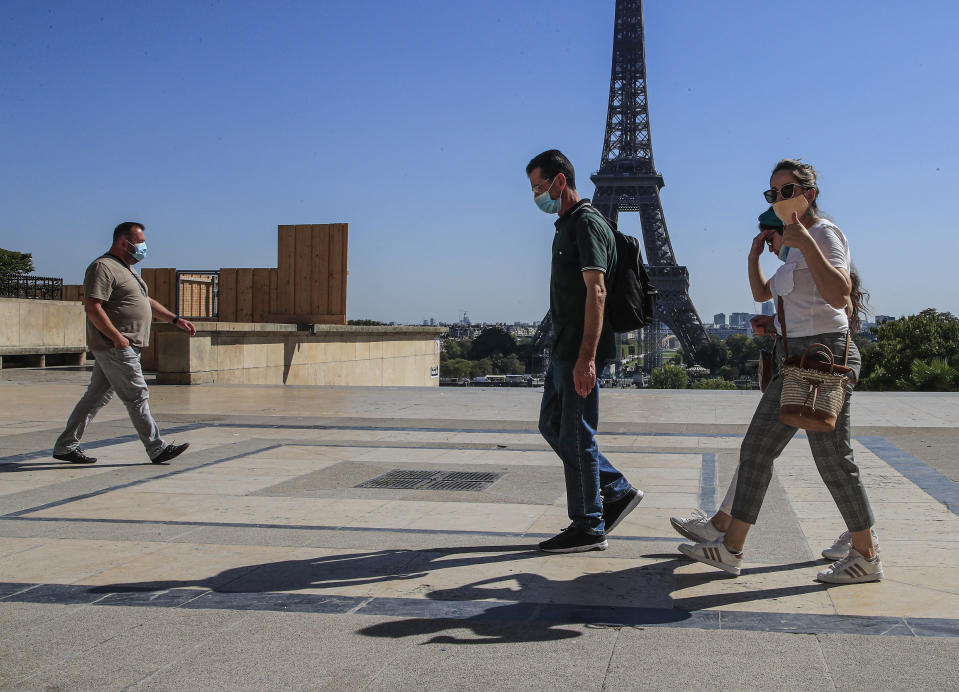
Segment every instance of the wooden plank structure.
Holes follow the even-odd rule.
[[[143,268],[140,273],[141,277],[148,286],[149,296],[173,311],[176,305],[176,268]]]
[[[82,284],[77,285],[75,284],[64,284],[62,288],[62,300],[67,301],[81,301],[83,296],[83,288]]]
[[[271,276],[277,272],[277,268],[220,268],[219,276],[218,320],[226,322],[271,322],[271,305],[275,303],[275,298],[271,294],[271,282],[275,287],[275,281],[271,281]]]
[[[335,224],[279,225],[278,230],[278,254],[276,302],[272,306],[271,321],[287,323],[328,324],[346,324],[346,301],[348,241],[348,223]]]
[[[181,273],[177,276],[179,296],[179,314],[190,319],[200,318],[208,320],[214,317],[214,273],[209,272],[205,273]],[[174,305],[169,307],[174,310]]]
[[[176,303],[176,292],[177,284],[175,268],[143,268],[140,272],[141,277],[147,285],[149,296],[170,309],[174,311]],[[141,350],[141,362],[145,370],[155,370],[157,366],[155,340],[151,334],[151,340],[149,345]]]

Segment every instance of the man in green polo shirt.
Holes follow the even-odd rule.
[[[526,169],[536,204],[543,212],[559,214],[552,246],[552,264],[550,284],[550,305],[553,327],[551,362],[545,381],[538,429],[564,463],[570,527],[538,545],[544,552],[565,553],[607,549],[606,536],[644,497],[599,451],[595,439],[599,409],[597,375],[615,354],[614,334],[604,318],[607,279],[616,273],[616,243],[609,224],[576,192],[574,167],[560,151],[553,149],[532,158]]]

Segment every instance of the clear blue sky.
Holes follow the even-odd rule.
[[[589,197],[604,138],[614,0],[490,0],[476,4],[430,1],[271,2],[54,2],[11,0],[0,4],[0,247],[33,253],[38,273],[80,282],[85,265],[108,246],[111,228],[122,219],[145,222],[151,254],[143,265],[214,269],[225,266],[276,266],[276,224],[350,222],[348,317],[415,322],[431,317],[452,322],[467,309],[472,320],[538,320],[546,311],[552,219],[534,207],[523,168],[531,156],[547,148],[560,147],[576,165],[580,192]],[[794,3],[649,0],[645,5],[649,101],[655,163],[667,182],[661,196],[677,260],[690,268],[692,299],[705,322],[716,312],[753,311],[744,264],[772,164],[782,156],[802,156],[820,169],[821,205],[844,230],[877,313],[899,315],[933,307],[959,314],[957,211],[959,139],[956,134],[959,2],[809,1]],[[621,216],[623,230],[639,235],[638,214]]]

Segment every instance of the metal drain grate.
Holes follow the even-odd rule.
[[[355,486],[357,488],[402,489],[440,490],[455,491],[482,491],[504,475],[503,473],[487,472],[455,472],[394,469]]]
[[[491,472],[450,472],[442,475],[442,480],[447,481],[478,482],[492,483],[501,477],[504,474]]]
[[[478,482],[447,480],[434,480],[421,488],[427,490],[464,491],[481,491],[488,487],[491,483],[487,482]]]

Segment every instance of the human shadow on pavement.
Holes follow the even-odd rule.
[[[111,584],[92,587],[90,593],[120,593],[162,591],[177,588],[200,587],[220,593],[259,593],[293,591],[304,589],[331,589],[421,578],[437,570],[525,559],[542,555],[527,544],[438,548],[414,550],[384,550],[360,553],[328,555],[301,560],[289,560],[230,568],[208,578],[193,580],[166,580]]]
[[[77,469],[84,470],[88,469],[117,468],[124,468],[141,464],[137,463],[119,463],[103,464],[99,463],[89,464],[75,464],[68,462],[59,461],[45,462],[34,462],[30,461],[18,462],[4,462],[0,461],[0,473],[7,473],[72,469]],[[148,458],[145,463],[150,463]]]
[[[475,636],[469,637],[438,634],[424,643],[482,644],[510,642],[542,641],[580,636],[581,632],[574,629],[563,629],[563,625],[604,625],[635,626],[676,625],[692,618],[695,612],[718,606],[789,596],[824,590],[822,584],[781,587],[676,599],[671,596],[674,592],[732,577],[722,572],[676,574],[674,570],[692,562],[676,555],[643,555],[648,559],[663,558],[662,562],[647,564],[619,571],[583,574],[568,580],[556,580],[533,573],[518,573],[488,578],[457,587],[433,590],[426,595],[429,599],[446,602],[490,603],[489,607],[473,616],[460,619],[413,618],[374,624],[358,631],[368,636],[398,638],[469,628]],[[748,569],[746,573],[764,573],[809,567],[821,563],[809,561]]]
[[[582,632],[567,626],[611,623],[637,625],[677,624],[692,617],[690,613],[672,608],[673,570],[686,561],[671,555],[669,560],[639,566],[618,572],[605,572],[581,574],[569,580],[556,580],[533,573],[516,573],[493,577],[452,588],[436,589],[426,594],[428,599],[445,602],[468,602],[481,609],[473,615],[458,619],[415,618],[378,623],[359,630],[360,634],[376,637],[399,638],[433,633],[437,635],[425,642],[429,644],[464,644],[468,645],[556,640],[582,636]],[[457,636],[439,633],[468,628],[474,636]],[[565,559],[561,554],[554,559]]]

